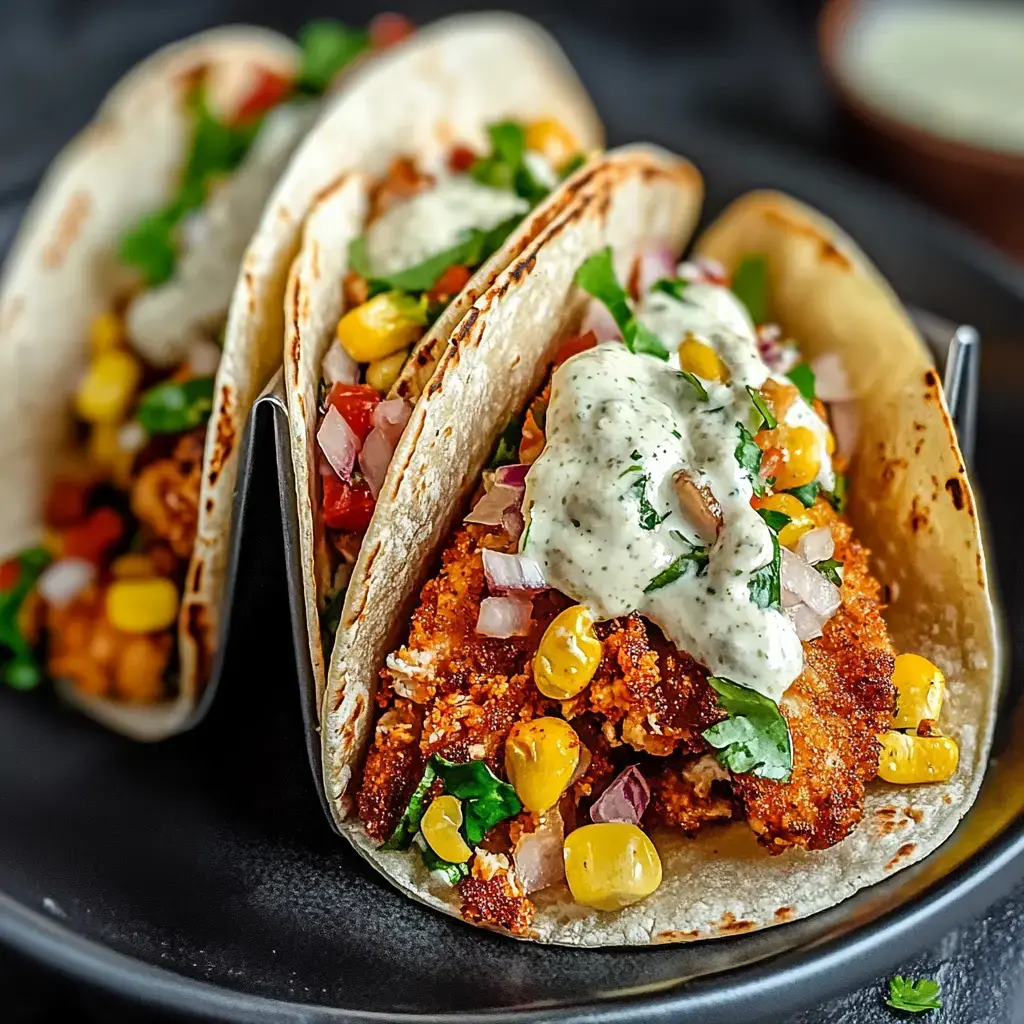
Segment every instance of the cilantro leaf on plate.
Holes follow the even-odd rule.
[[[885,1003],[895,1009],[911,1013],[922,1013],[941,1008],[942,1004],[939,998],[940,984],[932,979],[923,978],[916,981],[897,975],[889,981],[889,997]]]

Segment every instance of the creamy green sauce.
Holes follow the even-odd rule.
[[[522,216],[529,208],[529,203],[513,192],[483,185],[467,175],[457,175],[441,179],[435,186],[388,210],[370,226],[366,236],[367,254],[373,272],[382,276],[401,272],[457,245],[470,229],[489,230],[515,216]]]
[[[735,458],[740,422],[753,431],[758,419],[745,386],[759,387],[770,375],[757,350],[753,326],[730,292],[712,285],[692,285],[684,303],[656,292],[644,298],[637,312],[671,350],[690,332],[713,348],[730,370],[730,383],[705,382],[709,400],[703,403],[673,364],[630,352],[620,342],[608,342],[571,358],[554,372],[546,423],[546,447],[528,473],[525,504],[530,525],[525,552],[542,563],[548,583],[604,619],[638,611],[716,675],[726,676],[777,701],[803,668],[803,650],[792,623],[778,610],[760,608],[750,597],[750,576],[773,558],[772,534],[751,504],[752,484]],[[711,549],[705,576],[691,568],[671,583],[650,591],[652,581],[701,538],[676,496],[674,477],[681,470],[713,494],[721,509],[723,524]],[[642,494],[660,522],[645,516],[637,488],[643,478]],[[825,429],[811,409],[805,410]]]

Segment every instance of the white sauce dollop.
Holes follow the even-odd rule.
[[[372,273],[380,275],[390,275],[417,265],[430,257],[455,247],[471,229],[491,230],[510,218],[525,215],[530,204],[513,192],[489,187],[466,175],[457,175],[442,179],[433,187],[388,210],[369,227],[366,237],[367,254]]]
[[[688,332],[712,346],[731,372],[729,383],[705,382],[709,400],[704,403],[672,363],[632,353],[616,341],[580,353],[555,370],[546,420],[546,446],[527,474],[525,503],[529,525],[525,552],[542,563],[549,584],[606,620],[635,611],[655,622],[675,645],[711,670],[777,701],[803,669],[803,650],[791,621],[778,610],[761,608],[750,598],[750,575],[771,561],[773,550],[770,529],[750,504],[753,485],[735,458],[740,422],[753,432],[758,418],[745,386],[760,387],[770,374],[757,352],[754,330],[744,310],[727,289],[704,284],[690,286],[684,303],[657,292],[645,297],[637,313],[671,351]],[[721,509],[723,522],[703,576],[691,569],[669,584],[646,593],[651,582],[690,547],[700,543],[696,529],[679,504],[673,481],[680,469],[712,492]],[[667,517],[651,529],[643,529],[636,481],[645,475],[644,495],[657,514]],[[825,426],[802,399],[800,403],[824,432]]]

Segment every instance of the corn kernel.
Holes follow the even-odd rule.
[[[788,490],[811,483],[816,477],[820,469],[820,461],[818,453],[818,437],[809,427],[780,424],[776,429],[759,431],[755,439],[763,451],[773,446],[783,452],[783,462],[780,468],[774,472],[776,491]]]
[[[525,132],[525,144],[527,149],[540,153],[556,170],[565,165],[577,152],[577,142],[565,126],[555,119],[546,118],[529,123]]]
[[[378,295],[345,314],[337,326],[337,336],[350,356],[359,363],[372,363],[383,359],[408,346],[422,334],[426,319],[425,303],[398,292],[387,292]]]
[[[90,347],[93,358],[121,347],[124,342],[124,328],[121,318],[111,312],[105,312],[94,317],[91,322],[89,335]]]
[[[726,368],[712,347],[689,335],[679,346],[679,354],[680,366],[682,370],[693,374],[699,378],[710,381],[724,381],[728,379],[728,374]]]
[[[119,579],[142,579],[154,577],[155,571],[152,560],[148,555],[141,553],[128,553],[115,559],[110,570],[113,577]]]
[[[601,643],[594,633],[594,621],[591,613],[585,606],[577,605],[564,610],[549,624],[538,646],[533,665],[535,684],[544,696],[557,700],[566,700],[578,694],[592,679],[600,663],[603,651]]]
[[[778,533],[779,543],[793,550],[802,536],[819,525],[812,510],[805,507],[801,501],[791,494],[778,493],[755,500],[754,507],[780,512],[790,517],[790,521]]]
[[[367,367],[365,377],[366,383],[382,394],[386,394],[394,385],[401,373],[409,354],[409,349],[405,348],[382,359],[374,361]]]
[[[178,615],[178,592],[173,582],[165,578],[123,579],[114,581],[107,590],[106,599],[107,617],[116,628],[129,633],[147,633],[158,632],[172,626]]]
[[[117,423],[124,419],[140,381],[142,373],[141,363],[127,351],[115,350],[100,354],[91,364],[76,396],[76,410],[80,418],[94,424],[106,424]]]
[[[575,902],[604,911],[614,911],[644,899],[658,888],[662,879],[662,867],[659,855],[652,841],[638,826],[623,822],[607,822],[586,825],[573,831],[565,838],[563,850],[567,881]]]
[[[570,725],[560,718],[541,717],[530,721],[517,723],[510,732],[505,749],[505,767],[510,781],[524,807],[533,813],[542,814],[555,805],[569,784],[578,764],[580,753],[580,739]]]
[[[897,710],[892,723],[893,729],[916,729],[923,719],[936,721],[939,717],[944,699],[945,681],[942,671],[926,658],[915,654],[902,654],[896,657],[894,670],[891,681],[897,692]]]
[[[472,855],[472,851],[461,835],[460,830],[463,820],[462,804],[457,797],[450,795],[443,795],[434,799],[423,816],[421,823],[423,835],[432,850],[443,860],[454,863],[465,863]]]
[[[958,765],[959,754],[957,743],[948,737],[923,737],[891,730],[878,737],[881,747],[878,772],[879,777],[888,782],[899,784],[916,784],[945,781],[951,777]]]

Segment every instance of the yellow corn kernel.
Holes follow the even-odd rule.
[[[833,433],[830,429],[826,429],[826,443],[825,445],[827,454],[830,456],[834,454],[836,449],[836,441]]]
[[[59,531],[48,527],[44,529],[42,539],[42,545],[55,561],[61,557],[63,548],[63,540],[62,535]]]
[[[818,474],[820,467],[818,437],[809,427],[781,425],[773,432],[775,436],[774,444],[783,451],[785,461],[783,466],[775,475],[774,489],[780,491],[803,486],[812,482]]]
[[[530,721],[517,723],[512,729],[506,742],[505,753],[505,767],[510,781],[524,807],[533,813],[542,814],[555,805],[569,784],[579,762],[580,750],[580,739],[566,720],[550,717],[541,717]]]
[[[373,362],[367,367],[365,375],[366,383],[382,394],[386,394],[393,386],[401,373],[409,354],[409,348],[404,348],[391,355]]]
[[[421,823],[423,835],[432,850],[443,860],[454,863],[465,863],[472,855],[472,851],[463,838],[459,830],[463,821],[462,805],[458,798],[450,795],[443,795],[434,799],[423,816]]]
[[[124,579],[114,581],[108,588],[106,596],[106,612],[111,624],[122,631],[136,634],[157,632],[168,628],[176,621],[179,609],[177,588],[170,579],[162,578]]]
[[[698,340],[692,336],[688,336],[679,346],[679,352],[680,368],[704,380],[713,381],[727,381],[728,373],[725,367],[712,347]]]
[[[131,469],[134,464],[135,453],[127,451],[123,448],[120,438],[121,425],[117,423],[96,423],[92,428],[89,439],[89,454],[91,463],[108,479],[121,488],[128,489],[131,482]]]
[[[113,424],[123,420],[141,379],[142,370],[140,362],[128,352],[123,350],[114,350],[99,355],[91,364],[76,394],[76,411],[81,419],[93,424]]]
[[[577,605],[564,610],[549,624],[539,644],[533,665],[535,684],[544,696],[557,700],[566,700],[578,694],[592,679],[600,663],[603,649],[600,641],[594,633],[594,618],[585,606]]]
[[[879,777],[888,782],[900,784],[915,784],[945,781],[951,777],[958,765],[959,754],[957,743],[948,737],[925,737],[891,730],[878,736],[881,746],[878,773]]]
[[[94,317],[90,325],[89,337],[90,347],[93,358],[121,347],[124,341],[124,330],[122,321],[117,315],[111,312],[105,312]]]
[[[110,567],[111,575],[117,579],[143,579],[153,577],[155,573],[152,561],[148,555],[141,553],[129,553],[116,558]]]
[[[942,671],[926,658],[915,654],[901,654],[895,658],[895,666],[891,681],[897,692],[897,710],[892,723],[893,729],[916,729],[923,719],[934,721],[939,718],[944,698],[945,680]]]
[[[577,152],[577,144],[571,133],[556,119],[546,118],[529,123],[525,132],[525,148],[539,153],[557,170],[567,163]]]
[[[800,500],[793,495],[782,493],[778,493],[756,500],[755,507],[780,512],[790,517],[790,521],[778,533],[779,542],[787,548],[794,549],[802,536],[819,525],[811,509],[806,508]]]
[[[359,363],[372,363],[383,359],[408,346],[422,334],[426,319],[425,303],[398,292],[386,292],[376,296],[346,313],[339,322],[336,335],[350,356]]]
[[[563,850],[567,882],[576,902],[599,910],[613,911],[640,901],[653,893],[661,885],[662,867],[659,855],[652,841],[638,826],[623,822],[607,822],[586,825],[573,831],[565,838]]]

